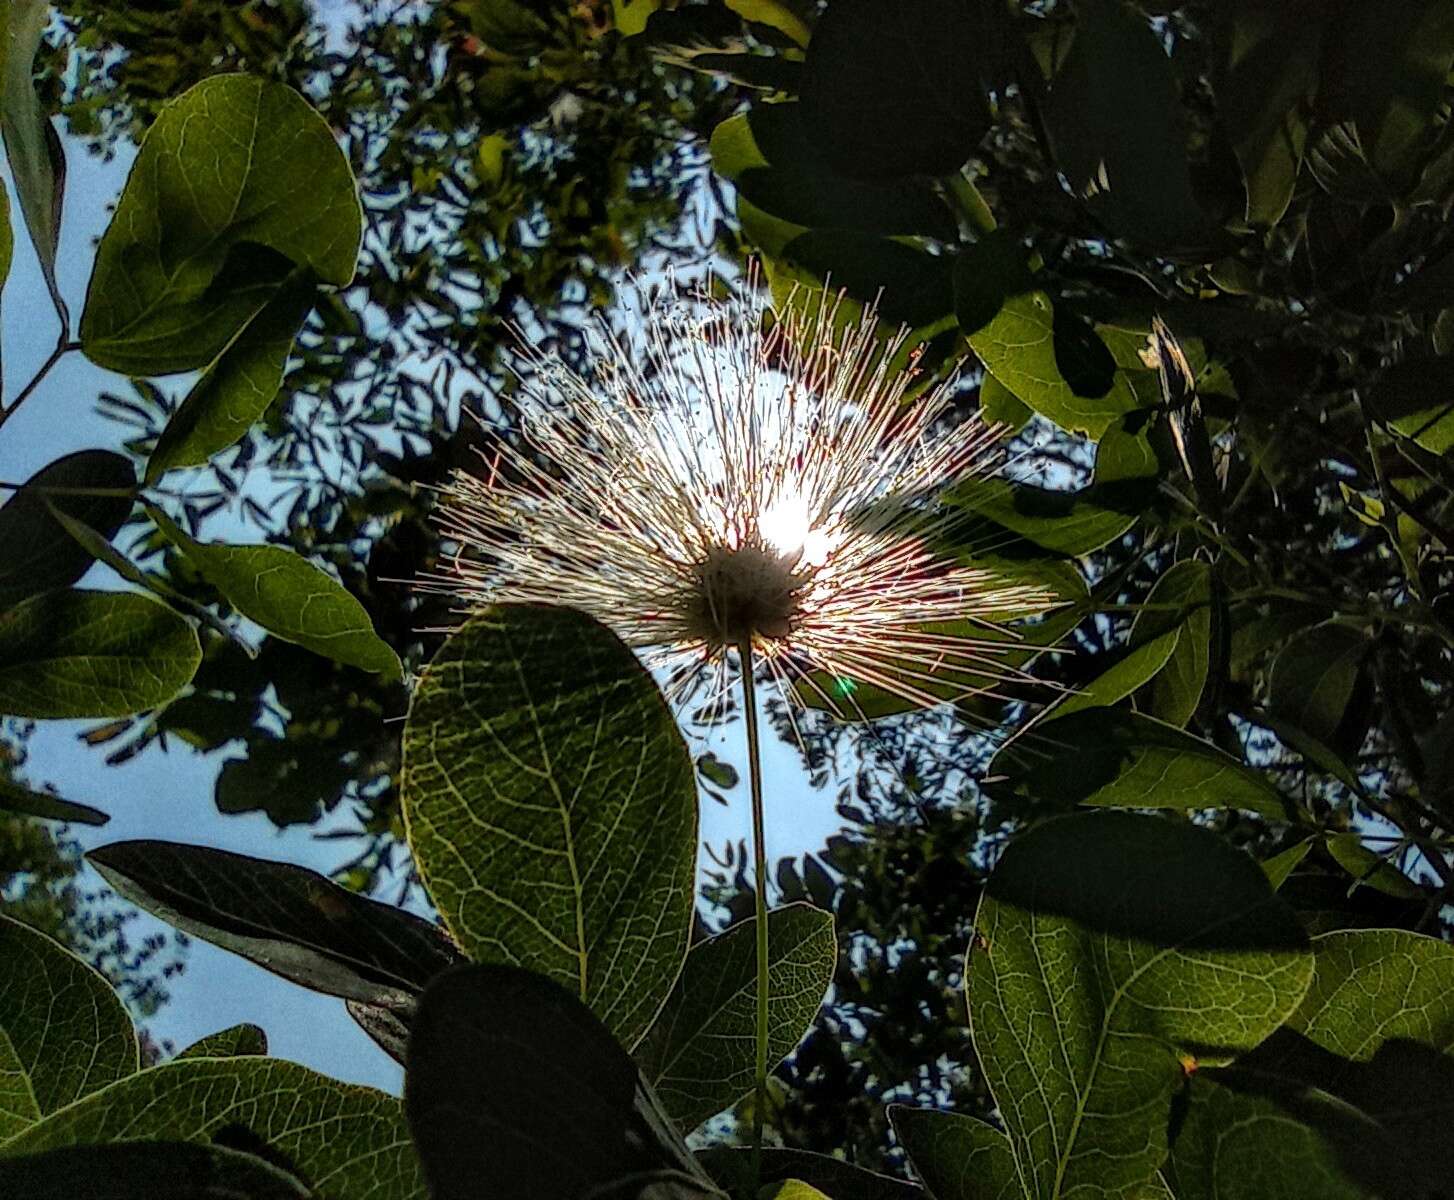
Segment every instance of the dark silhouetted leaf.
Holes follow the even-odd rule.
[[[643,1074],[656,1090],[665,1109],[684,1134],[751,1092],[755,1081],[756,979],[755,920],[748,920],[691,948],[672,993],[635,1054]],[[812,1025],[833,975],[838,950],[830,913],[797,902],[777,908],[769,914],[769,1069],[773,1067],[795,1048]]]
[[[432,977],[459,960],[437,927],[398,908],[362,897],[305,868],[248,857],[210,848],[155,841],[120,842],[88,852],[88,859],[121,896],[177,927],[234,952],[307,988],[347,998],[406,1010]]]
[[[762,1153],[762,1183],[769,1184],[794,1179],[808,1182],[837,1200],[926,1200],[925,1189],[826,1155],[797,1150],[765,1148]],[[748,1195],[752,1184],[752,1150],[744,1148],[717,1147],[699,1151],[698,1160],[721,1186],[736,1195]]]
[[[842,174],[867,178],[910,175],[942,175],[960,169],[990,125],[990,116],[984,87],[974,65],[984,57],[985,24],[978,5],[957,0],[902,0],[889,6],[874,0],[834,0],[815,26],[804,66],[801,95],[804,122],[809,137]]]
[[[1138,12],[1116,0],[1086,0],[1078,6],[1075,39],[1053,82],[1043,118],[1057,159],[1073,190],[1113,233],[1147,247],[1168,251],[1205,251],[1217,237],[1196,199],[1187,160],[1179,94],[1171,65],[1160,39]]]
[[[1454,448],[1454,356],[1429,359],[1409,360],[1395,364],[1382,373],[1369,398],[1371,409],[1395,432],[1415,442],[1431,453],[1443,454]]]
[[[0,1158],[0,1195],[25,1196],[29,1200],[176,1200],[305,1200],[313,1194],[297,1178],[253,1155],[221,1147],[162,1141],[140,1141],[101,1145],[70,1146],[16,1158]]]
[[[130,496],[79,495],[41,489],[117,489],[129,493],[136,485],[135,472],[126,457],[107,451],[89,450],[63,456],[40,470],[0,510],[0,611],[32,595],[75,584],[93,563],[94,557],[69,537],[47,509],[46,500],[109,540],[121,528],[134,503]]]
[[[351,280],[361,235],[361,211],[352,173],[326,122],[291,88],[253,76],[226,73],[203,80],[165,108],[146,134],[108,230],[101,240],[80,326],[83,350],[97,364],[133,375],[154,375],[205,368],[214,362],[273,298],[295,268],[340,287]]]
[[[1271,671],[1269,704],[1273,714],[1325,743],[1332,741],[1345,715],[1369,648],[1367,638],[1360,630],[1331,620],[1302,631],[1284,645],[1275,658]]]
[[[1121,1195],[1149,1179],[1165,1157],[1172,1098],[1190,1060],[1236,1054],[1254,1048],[1298,1008],[1313,973],[1313,958],[1302,928],[1253,860],[1206,829],[1158,817],[1104,812],[1051,819],[1011,842],[990,878],[975,921],[978,933],[965,974],[976,1049],[1002,1115],[1030,1196],[1046,1200],[1078,1191]]]
[[[934,327],[952,320],[954,306],[950,259],[929,254],[901,242],[847,230],[811,230],[794,238],[783,249],[781,258],[835,289],[841,288],[863,304],[877,303],[878,315],[885,323],[913,328]]]
[[[416,690],[404,732],[403,812],[414,858],[440,914],[464,952],[473,959],[525,965],[574,990],[626,1046],[640,1039],[672,987],[686,952],[693,910],[692,885],[697,839],[697,794],[692,762],[668,706],[632,652],[610,631],[574,609],[500,605],[469,620],[435,657]]]
[[[799,104],[761,104],[720,124],[712,134],[711,149],[714,169],[737,186],[738,215],[759,249],[768,254],[779,254],[788,241],[810,228],[845,229],[884,235],[923,235],[951,241],[956,235],[955,223],[948,209],[925,180],[864,181],[839,175],[819,155],[803,129]]]
[[[663,1196],[682,1199],[716,1194],[678,1138],[661,1139],[640,1106],[640,1075],[630,1058],[599,1019],[570,992],[543,976],[514,967],[470,965],[453,970],[430,985],[415,1016],[409,1044],[404,1104],[434,1200],[475,1200],[484,1191],[495,1200],[578,1200],[608,1193],[611,1186],[639,1176],[642,1187],[653,1172],[673,1171],[678,1187]]]
[[[0,616],[0,712],[34,718],[113,717],[126,715],[165,703],[190,681],[202,658],[193,626],[168,608],[145,597],[128,593],[69,590],[34,596]]]
[[[25,787],[5,778],[0,778],[0,811],[22,814],[44,820],[99,826],[107,823],[109,816],[100,810]]]

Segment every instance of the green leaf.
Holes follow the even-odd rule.
[[[1280,793],[1261,775],[1207,742],[1144,715],[1117,709],[1097,708],[1084,710],[1034,729],[1002,749],[991,763],[990,774],[1009,776],[1007,785],[1014,793],[1065,806],[1080,804],[1172,809],[1237,808],[1275,819],[1285,818],[1287,810]]]
[[[1121,536],[1135,523],[1135,515],[1098,505],[1094,488],[1073,492],[1047,489],[997,478],[978,480],[944,495],[945,502],[972,511],[1054,553],[1077,558],[1098,550]]]
[[[903,0],[889,7],[874,0],[836,0],[817,21],[807,51],[800,93],[807,136],[840,172],[862,178],[945,174],[960,169],[990,126],[990,113],[983,85],[975,68],[983,54],[983,27],[975,7],[952,0]]]
[[[329,574],[295,552],[280,546],[233,546],[193,541],[164,513],[149,504],[146,510],[161,531],[179,550],[185,559],[222,594],[232,607],[279,638],[329,658],[392,679],[400,678],[403,670],[396,653],[378,637],[363,605]]]
[[[0,1025],[0,1144],[37,1121],[41,1116],[25,1066],[4,1028]]]
[[[1098,438],[1119,416],[1143,406],[1129,382],[1127,370],[1116,367],[1096,332],[1080,327],[1065,307],[1054,304],[1046,291],[1033,287],[1033,278],[1025,275],[1023,263],[1004,253],[1002,240],[990,237],[962,251],[954,265],[955,309],[970,346],[992,376],[1028,407],[1067,430]]]
[[[809,1184],[797,1179],[788,1179],[779,1184],[766,1186],[761,1194],[764,1200],[830,1200],[825,1194]]]
[[[927,1200],[922,1188],[826,1155],[803,1151],[764,1147],[761,1157],[761,1180],[764,1184],[796,1179],[810,1183],[837,1200]],[[735,1195],[748,1196],[754,1183],[752,1149],[719,1146],[698,1151],[697,1159],[721,1186]]]
[[[47,115],[41,109],[33,84],[33,66],[52,8],[45,0],[13,0],[3,9],[3,36],[0,41],[3,70],[0,98],[0,128],[23,215],[49,292],[64,330],[69,328],[69,315],[57,285],[55,269],[66,168],[61,141]]]
[[[425,1190],[398,1100],[373,1089],[341,1083],[290,1062],[272,1058],[214,1059],[177,1061],[134,1074],[60,1110],[0,1147],[0,1157],[29,1155],[61,1147],[168,1139],[207,1144],[218,1138],[261,1139],[271,1153],[281,1157],[300,1178],[311,1181],[317,1200],[425,1200]]]
[[[1332,620],[1303,630],[1282,646],[1273,663],[1269,685],[1269,704],[1273,714],[1325,743],[1332,741],[1351,699],[1370,644],[1362,631]]]
[[[0,616],[0,712],[31,718],[120,717],[153,707],[170,699],[193,678],[202,656],[193,626],[164,606],[142,596],[127,593],[68,590],[32,597]]]
[[[1358,833],[1350,833],[1325,835],[1324,844],[1331,857],[1358,883],[1399,899],[1418,899],[1424,896],[1423,890],[1381,855],[1366,846]]]
[[[699,774],[711,784],[724,790],[729,790],[739,784],[739,775],[735,767],[717,758],[715,753],[709,751],[696,759],[696,766]]]
[[[1383,372],[1369,395],[1369,406],[1394,432],[1413,441],[1431,453],[1444,454],[1454,448],[1454,386],[1454,356],[1404,361],[1393,365]]]
[[[1033,417],[1032,410],[993,375],[987,372],[984,376],[980,389],[980,408],[982,419],[988,424],[1002,424],[1017,432]]]
[[[410,848],[431,896],[459,946],[473,959],[522,965],[553,978],[583,999],[623,1044],[633,1047],[667,997],[685,956],[692,915],[698,802],[692,762],[667,704],[632,652],[605,628],[575,610],[503,605],[472,618],[445,645],[426,671],[414,695],[404,733],[401,801]]]
[[[1312,838],[1306,838],[1287,849],[1262,861],[1260,865],[1274,890],[1279,889],[1285,880],[1302,861],[1312,848],[1313,842]]]
[[[1215,244],[1216,234],[1195,196],[1186,153],[1186,134],[1180,118],[1182,107],[1173,70],[1161,40],[1139,13],[1116,0],[1086,0],[1078,6],[1075,39],[1053,82],[1043,118],[1058,164],[1087,208],[1116,235],[1126,237],[1142,247],[1172,252],[1203,251]]]
[[[953,320],[953,297],[950,261],[899,241],[843,229],[812,229],[794,238],[784,246],[779,258],[788,266],[798,268],[821,286],[842,290],[862,304],[876,304],[879,319],[891,326],[906,326],[915,331],[915,341],[951,327]]]
[[[1194,1080],[1188,1117],[1172,1158],[1179,1200],[1259,1200],[1269,1194],[1309,1200],[1346,1197],[1438,1195],[1454,1172],[1454,1151],[1447,1135],[1454,1107],[1454,948],[1439,940],[1399,929],[1339,931],[1314,938],[1315,970],[1311,985],[1285,1027],[1232,1069]]]
[[[679,979],[635,1055],[644,1076],[655,1088],[668,1115],[685,1134],[752,1091],[755,1079],[756,980],[755,920],[749,919],[693,947],[688,953]],[[797,902],[773,910],[769,916],[769,1070],[795,1049],[812,1025],[833,975],[838,950],[830,913]]]
[[[923,178],[869,182],[837,174],[822,158],[804,130],[798,103],[760,104],[721,123],[713,132],[710,145],[714,170],[736,185],[739,218],[761,251],[778,255],[790,240],[810,228],[843,229],[882,235],[923,235],[951,241],[958,231],[948,209]]]
[[[1124,1193],[1147,1182],[1165,1157],[1170,1104],[1189,1061],[1235,1055],[1256,1046],[1296,1010],[1313,973],[1312,953],[1293,912],[1278,900],[1256,863],[1208,831],[1185,822],[1126,813],[1101,812],[1054,818],[1012,841],[989,879],[975,922],[978,933],[965,974],[975,1044],[1032,1198]]]
[[[80,326],[83,350],[96,364],[129,374],[147,376],[206,368],[226,350],[295,272],[343,287],[351,281],[361,237],[361,210],[352,173],[326,122],[291,88],[255,77],[225,73],[201,81],[164,109],[144,138],[109,228],[101,240]]]
[[[1186,1115],[1180,1127],[1167,1171],[1177,1200],[1368,1200],[1368,1194],[1350,1181],[1338,1167],[1331,1150],[1312,1128],[1297,1120],[1273,1100],[1223,1085],[1227,1081],[1199,1075],[1189,1081],[1185,1099]]]
[[[109,540],[117,533],[132,510],[136,476],[129,459],[109,451],[87,450],[59,457],[34,474],[0,509],[0,611],[31,596],[76,583],[92,565],[94,557],[70,538],[51,514],[46,501]],[[67,489],[115,490],[126,495],[76,495]]]
[[[238,441],[262,415],[278,393],[295,338],[313,305],[316,288],[309,281],[283,287],[256,313],[193,386],[163,430],[147,462],[145,478],[149,486],[170,469],[198,465]]]
[[[110,819],[107,814],[97,809],[25,787],[7,778],[0,778],[0,812],[18,813],[44,820],[98,826],[106,824]]]
[[[1323,22],[1316,9],[1254,0],[1229,5],[1220,59],[1213,78],[1218,115],[1242,170],[1246,192],[1245,219],[1250,225],[1271,226],[1280,221],[1292,197],[1308,134],[1307,111],[1318,84],[1318,63]]]
[[[267,1035],[261,1027],[248,1023],[241,1023],[199,1039],[178,1053],[176,1059],[219,1058],[242,1056],[261,1056],[267,1054]]]
[[[1022,1200],[1025,1194],[1008,1136],[979,1119],[947,1112],[890,1105],[889,1116],[895,1133],[915,1172],[936,1200]]]
[[[1153,679],[1171,659],[1178,643],[1179,630],[1173,629],[1138,645],[1131,645],[1124,652],[1106,655],[1116,660],[1092,680],[1049,710],[1040,728],[1045,731],[1056,722],[1075,712],[1114,705]],[[1044,736],[1053,740],[1056,734],[1047,731]]]
[[[356,894],[307,869],[200,846],[143,840],[117,843],[88,852],[87,859],[120,896],[186,932],[204,938],[306,988],[351,999],[407,1010],[430,979],[459,960],[436,926],[401,909]]]
[[[678,1136],[655,1125],[635,1064],[598,1018],[567,989],[538,974],[515,967],[472,965],[457,968],[433,982],[420,1004],[409,1042],[404,1104],[434,1200],[477,1200],[484,1179],[492,1200],[527,1200],[632,1193],[626,1179],[674,1169],[701,1184],[665,1194],[683,1199],[716,1194]]]
[[[29,1200],[214,1200],[304,1200],[313,1195],[296,1177],[252,1154],[219,1146],[201,1146],[180,1142],[148,1141],[96,1146],[69,1146],[23,1157],[0,1158],[0,1194],[22,1196]]]
[[[1185,726],[1197,709],[1208,678],[1213,614],[1213,579],[1211,567],[1205,562],[1189,559],[1174,563],[1153,586],[1134,622],[1130,636],[1132,646],[1174,634],[1174,650],[1137,702],[1148,714],[1177,727]]]
[[[7,281],[13,258],[14,238],[8,189],[0,182],[0,291]],[[3,372],[0,372],[0,385],[3,385]],[[4,386],[0,386],[1,393]]]
[[[95,970],[48,937],[4,916],[0,916],[0,961],[5,964],[0,981],[0,1057],[9,1057],[10,1067],[0,1078],[12,1086],[0,1088],[0,1097],[14,1096],[15,1070],[23,1072],[24,1088],[32,1103],[31,1117],[44,1117],[138,1070],[138,1048],[131,1021],[108,982]],[[0,1138],[19,1129],[13,1099],[0,1103],[0,1126]]]

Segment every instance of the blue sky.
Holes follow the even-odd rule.
[[[278,831],[263,815],[222,816],[211,802],[215,776],[227,752],[204,756],[176,743],[165,753],[155,745],[126,764],[111,768],[76,739],[93,721],[43,721],[30,740],[26,776],[33,785],[50,784],[67,798],[99,807],[113,816],[107,827],[71,830],[86,847],[134,838],[156,838],[211,846],[328,871],[344,858],[349,843],[316,840],[317,827]],[[183,975],[168,984],[172,999],[149,1024],[154,1035],[182,1047],[202,1036],[245,1020],[264,1027],[272,1052],[343,1079],[399,1091],[402,1073],[351,1021],[339,1000],[318,996],[269,974],[244,960],[194,939]],[[128,430],[97,415],[95,401],[103,389],[125,390],[125,380],[69,353],[0,433],[0,481],[19,482],[57,456],[89,447],[120,449]],[[79,321],[94,248],[130,166],[129,153],[104,164],[71,142],[58,274],[75,323]],[[0,304],[5,397],[12,399],[54,347],[59,327],[17,210],[16,255]],[[816,848],[842,824],[833,807],[834,788],[810,790],[796,752],[769,736],[765,748],[770,858]],[[749,835],[745,783],[730,792],[730,807],[702,801],[702,837],[716,847]],[[744,767],[739,724],[688,741],[696,755],[710,749],[720,758]],[[81,586],[108,588],[125,586],[107,568],[96,566]],[[134,927],[136,937],[162,926],[143,916]],[[185,376],[161,381],[173,393],[186,386]],[[167,487],[185,486],[185,471],[168,476]],[[88,870],[87,886],[99,887],[102,881]]]

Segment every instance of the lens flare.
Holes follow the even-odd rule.
[[[938,498],[995,472],[999,431],[976,423],[945,429],[949,395],[944,386],[910,398],[916,376],[904,335],[883,339],[871,311],[853,321],[831,294],[799,295],[768,322],[756,301],[667,292],[652,300],[627,334],[595,333],[589,378],[552,357],[525,350],[523,432],[496,452],[480,475],[457,473],[447,490],[439,520],[458,549],[448,570],[426,582],[472,608],[502,601],[575,606],[605,623],[652,664],[669,663],[684,686],[705,669],[724,673],[745,648],[769,669],[788,698],[808,696],[840,716],[853,718],[863,685],[881,688],[914,705],[934,705],[1026,677],[1002,661],[1007,622],[1044,613],[1058,602],[1050,591],[1001,577],[950,545],[957,512]]]

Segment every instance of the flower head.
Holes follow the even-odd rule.
[[[912,400],[914,355],[903,367],[905,338],[881,339],[872,312],[853,323],[829,295],[787,306],[764,332],[761,310],[748,300],[719,301],[700,293],[651,303],[635,339],[602,333],[590,379],[550,356],[534,355],[522,438],[499,449],[483,476],[456,475],[441,510],[444,529],[461,547],[448,578],[434,581],[470,603],[541,602],[583,609],[635,647],[705,667],[747,654],[767,665],[779,682],[815,690],[828,707],[851,714],[853,685],[869,683],[917,704],[934,704],[1018,675],[995,658],[1006,646],[1000,621],[1044,612],[1057,601],[1044,589],[1015,583],[942,550],[934,536],[951,517],[936,506],[936,495],[984,476],[994,467],[997,431],[975,423],[943,431],[949,397],[942,386]]]

